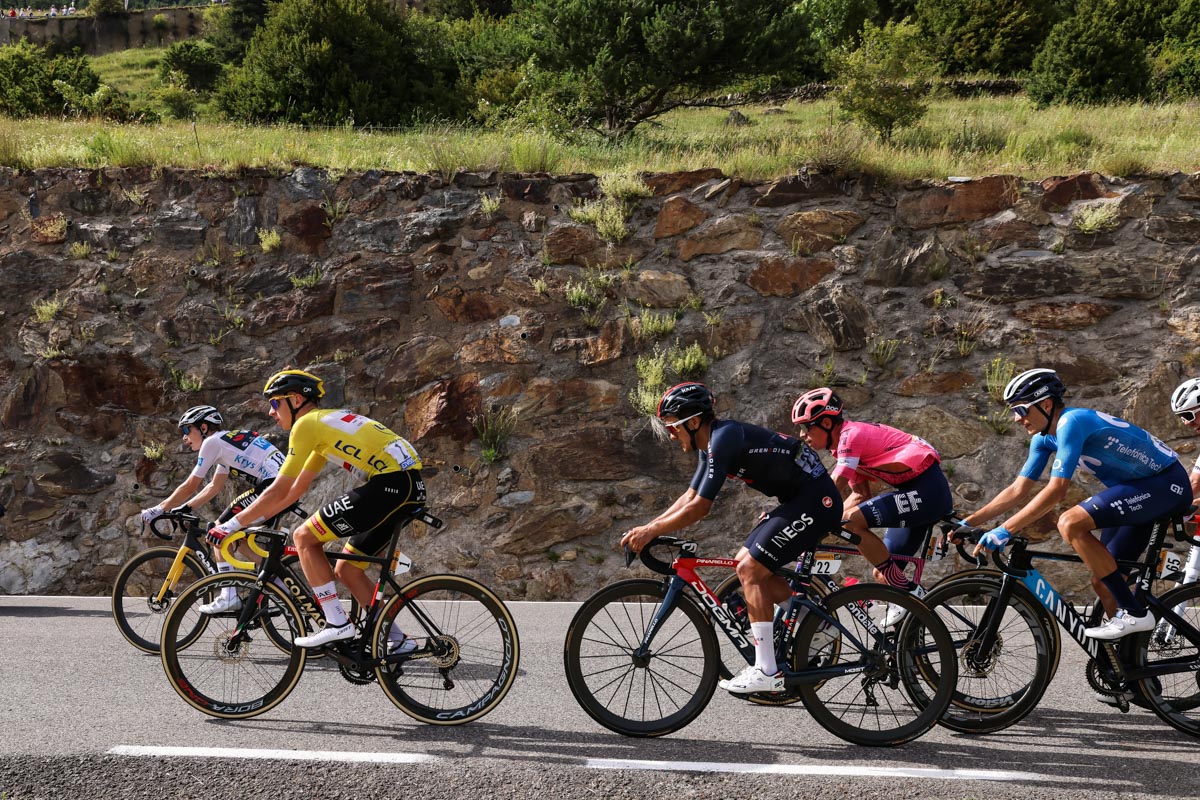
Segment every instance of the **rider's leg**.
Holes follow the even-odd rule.
[[[1124,609],[1134,616],[1143,616],[1147,610],[1145,605],[1136,599],[1126,583],[1124,575],[1118,570],[1116,561],[1110,551],[1092,533],[1096,522],[1082,506],[1074,506],[1066,511],[1058,520],[1058,529],[1063,538],[1078,553],[1094,576],[1094,583],[1098,581],[1108,590],[1116,605],[1111,610],[1114,614],[1117,607]]]
[[[311,519],[301,525],[294,533],[293,540],[296,547],[302,570],[318,601],[329,626],[340,628],[350,622],[338,597],[333,572],[316,529]]]
[[[873,566],[876,579],[906,591],[910,591],[916,588],[916,584],[904,576],[902,564],[893,561],[883,540],[870,530],[860,507],[853,507],[843,522],[843,527],[860,537],[856,545],[860,552]]]
[[[758,562],[744,548],[739,553],[737,573],[740,580],[755,641],[756,665],[764,674],[773,675],[779,670],[776,661],[773,630],[774,604],[791,596],[791,591],[786,581]]]

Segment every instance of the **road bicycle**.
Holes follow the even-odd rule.
[[[228,719],[244,719],[264,713],[279,704],[295,687],[309,658],[323,653],[336,663],[343,678],[357,686],[377,681],[386,696],[411,718],[435,725],[457,725],[477,719],[495,708],[511,688],[519,663],[519,645],[516,626],[506,605],[484,585],[458,575],[427,575],[400,586],[393,577],[400,555],[396,547],[400,531],[415,519],[437,529],[442,521],[420,509],[398,523],[384,557],[329,553],[330,558],[380,565],[380,573],[371,605],[351,612],[359,632],[355,637],[310,650],[292,645],[294,638],[326,624],[312,590],[283,566],[284,557],[295,555],[284,531],[253,527],[246,532],[268,553],[257,574],[226,573],[205,577],[184,590],[166,617],[161,640],[161,659],[169,682],[184,701],[207,715]],[[210,615],[200,614],[195,608],[215,589],[231,587],[243,601],[239,611]],[[416,650],[392,653],[388,647],[393,621],[417,644]],[[194,629],[200,633],[183,645],[180,632]]]
[[[731,640],[747,665],[754,663],[754,645],[743,628],[695,571],[702,568],[735,569],[733,558],[698,558],[696,542],[667,536],[654,538],[640,553],[642,563],[665,578],[623,580],[602,589],[583,603],[571,622],[563,648],[567,680],[578,703],[598,723],[625,736],[660,736],[682,729],[701,713],[715,692],[721,665],[716,628]],[[862,584],[838,590],[824,597],[811,597],[813,552],[800,558],[797,570],[776,571],[791,582],[794,593],[785,607],[777,649],[788,689],[797,692],[810,714],[828,731],[852,743],[871,746],[898,745],[920,736],[935,724],[950,701],[957,669],[950,635],[923,603],[907,593],[878,584]],[[880,621],[885,604],[897,603],[910,612],[896,631],[884,631]],[[654,556],[652,551],[663,546],[678,552],[669,562]]]
[[[1103,609],[1098,600],[1081,616],[1033,565],[1035,559],[1082,564],[1080,557],[1032,550],[1027,539],[1014,536],[1008,557],[996,552],[992,558],[1001,573],[1000,580],[972,578],[946,580],[924,599],[946,623],[960,652],[960,684],[967,684],[964,692],[991,709],[974,732],[992,732],[1016,724],[1037,706],[1053,676],[1049,668],[1050,632],[1060,627],[1090,656],[1085,670],[1089,684],[1098,694],[1110,697],[1122,712],[1128,712],[1131,701],[1147,706],[1168,724],[1185,733],[1200,737],[1200,593],[1200,583],[1185,583],[1159,596],[1151,591],[1155,578],[1174,573],[1163,570],[1171,553],[1165,533],[1172,528],[1174,540],[1196,546],[1197,542],[1185,532],[1182,517],[1167,516],[1153,523],[1146,554],[1138,561],[1118,560],[1118,566],[1131,571],[1135,595],[1148,606],[1159,622],[1154,631],[1130,635],[1111,642],[1087,638],[1083,631],[1102,622]],[[1010,648],[1006,640],[1005,620],[1024,619],[1035,641],[1032,648]],[[1039,606],[1056,621],[1039,634],[1032,621]],[[953,617],[943,612],[948,606],[960,610]],[[962,616],[961,609],[976,609],[969,619]]]
[[[111,607],[114,620],[123,637],[136,648],[148,653],[158,654],[163,620],[181,589],[208,575],[217,574],[218,570],[209,547],[203,540],[205,531],[198,516],[183,512],[166,512],[150,522],[148,528],[158,538],[169,541],[180,533],[184,534],[180,546],[156,546],[137,553],[122,566],[115,579],[111,595]],[[230,544],[235,546],[245,539],[245,532],[237,532],[230,537]],[[292,511],[302,517],[308,516],[298,507]],[[236,560],[237,564],[252,568],[253,564]],[[143,536],[148,526],[143,523],[141,531]],[[184,631],[185,639],[191,631]]]

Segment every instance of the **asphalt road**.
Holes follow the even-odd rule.
[[[801,706],[770,708],[751,705],[719,692],[693,725],[660,740],[627,739],[599,727],[576,705],[562,673],[562,642],[575,603],[512,603],[522,645],[520,675],[501,707],[475,723],[448,728],[418,724],[396,709],[375,685],[353,686],[323,662],[311,661],[293,694],[262,717],[241,721],[212,720],[187,706],[165,681],[158,658],[130,648],[114,627],[106,598],[0,597],[0,799],[34,798],[408,797],[447,798],[553,797],[820,798],[1062,798],[1075,799],[1195,797],[1200,786],[1200,741],[1176,732],[1140,708],[1124,716],[1090,698],[1080,649],[1066,640],[1059,673],[1039,708],[1019,726],[997,734],[976,738],[940,728],[900,748],[870,749],[844,743],[813,722]]]

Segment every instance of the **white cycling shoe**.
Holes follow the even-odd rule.
[[[242,604],[240,599],[236,594],[231,596],[221,595],[214,601],[195,607],[198,612],[205,615],[212,615],[236,611],[240,610]]]
[[[1130,634],[1155,630],[1156,621],[1152,613],[1148,610],[1141,616],[1130,615],[1125,609],[1118,609],[1116,615],[1103,624],[1095,627],[1089,628],[1084,631],[1085,636],[1093,639],[1108,640],[1114,640]]]
[[[348,622],[344,625],[339,627],[326,627],[309,636],[298,637],[294,639],[294,644],[299,647],[310,648],[325,645],[337,641],[352,638],[358,633],[356,627],[352,622]]]
[[[782,672],[777,672],[774,676],[764,674],[757,666],[749,665],[733,678],[719,682],[719,687],[733,694],[751,694],[761,692],[777,692],[782,691],[786,688]]]
[[[890,628],[900,623],[908,614],[908,610],[897,604],[889,604],[888,610],[884,618],[883,625],[884,628]],[[922,599],[929,593],[919,584],[908,593],[918,599]]]

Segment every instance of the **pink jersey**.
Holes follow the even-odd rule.
[[[909,482],[941,459],[938,452],[925,440],[892,427],[876,423],[858,422],[846,420],[843,425],[838,448],[832,452],[837,462],[832,473],[834,478],[845,477],[852,486],[863,484],[868,477],[895,486]],[[880,465],[901,464],[908,468],[898,472],[877,470]]]

